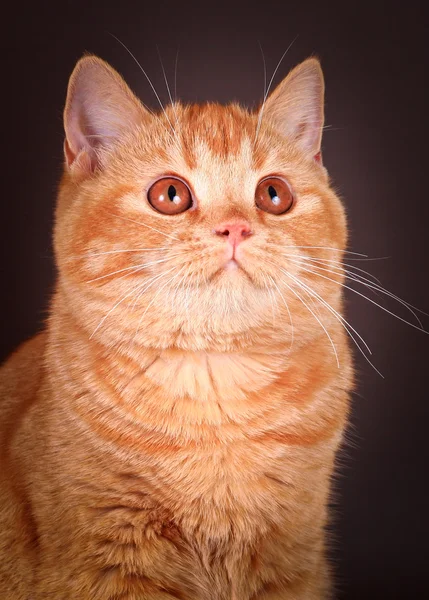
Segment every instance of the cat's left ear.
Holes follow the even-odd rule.
[[[322,70],[317,58],[309,58],[293,69],[268,98],[264,107],[263,119],[269,120],[280,133],[294,142],[298,147],[317,161],[321,163],[321,142],[324,119],[324,80]]]

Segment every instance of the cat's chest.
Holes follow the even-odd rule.
[[[259,579],[259,570],[250,566],[262,550],[263,541],[271,538],[272,532],[283,518],[281,506],[285,503],[286,482],[276,477],[281,471],[274,469],[275,462],[245,448],[212,448],[176,455],[176,459],[163,467],[158,466],[147,470],[121,472],[114,485],[114,494],[105,493],[100,511],[93,523],[96,533],[109,541],[101,547],[103,563],[122,563],[125,569],[145,569],[149,543],[169,566],[173,579],[184,576],[180,584],[192,592],[185,597],[193,598],[240,599],[249,596],[236,596],[235,588],[247,589],[251,577],[253,587]],[[159,577],[164,578],[166,574],[160,573]]]
[[[162,521],[172,523],[186,538],[193,539],[197,536],[204,545],[204,535],[221,544],[232,536],[247,542],[255,539],[266,531],[275,516],[279,514],[279,507],[291,494],[291,472],[289,472],[284,448],[272,446],[268,448],[257,442],[253,444],[237,441],[229,444],[193,446],[182,450],[175,450],[146,458],[143,464],[135,463],[131,469],[123,464],[120,476],[114,484],[115,492],[112,498],[106,498],[106,505],[116,505],[119,497],[123,506],[129,505],[133,509],[162,511]]]

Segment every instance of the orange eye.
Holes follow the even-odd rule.
[[[292,207],[294,198],[291,190],[288,184],[283,179],[276,177],[269,177],[260,181],[256,189],[255,198],[256,206],[260,209],[271,214],[278,215],[285,213]]]
[[[175,215],[183,212],[189,209],[192,205],[192,196],[189,187],[181,180],[171,177],[165,177],[155,182],[150,188],[147,195],[149,202],[154,209],[163,214],[170,215]]]

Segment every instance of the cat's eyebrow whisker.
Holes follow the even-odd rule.
[[[254,142],[255,145],[256,143],[261,125],[265,104],[274,78],[284,58],[296,40],[298,36],[296,36],[289,45],[281,57],[276,67],[270,80],[264,96],[262,105],[259,111]]]
[[[174,128],[169,119],[162,102],[152,82],[146,72],[143,68],[141,64],[135,56],[131,51],[118,37],[113,34],[109,34],[117,40],[133,59],[147,80],[158,101],[169,124],[172,130],[173,134],[175,134]]]
[[[349,290],[367,300],[385,312],[393,316],[399,320],[412,327],[426,334],[429,334],[429,332],[422,328],[410,322],[389,310],[363,294],[357,290],[345,284],[320,273],[321,272],[314,271],[301,266],[302,270],[306,271],[315,275],[322,278],[332,282],[344,288]]]
[[[144,223],[127,218],[113,213],[109,213],[110,215],[125,221],[133,223],[152,230],[166,237],[179,241],[181,241],[180,239],[174,236],[170,235]]]
[[[176,53],[175,63],[174,78],[174,99],[176,103],[177,101],[177,71],[179,54],[180,46],[179,46]]]
[[[171,129],[171,132],[165,127],[160,118],[157,114],[152,111],[150,111],[153,116],[157,118],[157,119],[168,133],[170,137],[175,145],[180,154],[181,153],[181,149],[179,144],[177,140],[177,134],[170,120],[162,102],[152,82],[144,69],[138,60],[125,44],[116,36],[111,33],[110,34],[116,41],[122,45],[138,66],[141,71],[144,75],[151,87],[160,105],[166,119]]]
[[[120,300],[115,303],[101,320],[95,329],[90,336],[89,339],[92,339],[95,334],[109,316],[122,302],[133,294],[139,289],[149,282],[145,281],[142,283],[141,281],[137,286],[133,286],[132,290],[128,292],[120,298]],[[170,272],[177,267],[173,267],[165,272],[164,272],[159,275],[153,277],[150,281],[153,282],[166,273]]]
[[[314,317],[320,325],[328,338],[332,347],[336,360],[338,368],[340,368],[339,357],[334,343],[331,336],[322,322],[301,296],[284,280],[282,281],[286,286],[302,303],[309,311]]]
[[[349,279],[374,291],[375,292],[379,292],[395,300],[406,308],[416,319],[422,329],[424,329],[422,322],[415,311],[417,311],[426,316],[429,316],[429,314],[414,306],[399,297],[385,288],[380,284],[375,283],[359,274],[340,267],[331,265],[330,269],[325,266],[320,266],[317,264],[312,264],[314,268],[334,274],[338,274],[338,271],[343,272]],[[297,260],[291,259],[296,264],[298,264]]]
[[[178,116],[177,114],[175,105],[173,101],[170,89],[167,78],[160,51],[158,45],[156,45],[156,47],[161,66],[167,90],[171,105],[175,115],[176,124],[176,128],[178,125]],[[176,129],[175,132],[177,134]]]
[[[259,40],[258,41],[259,46],[261,53],[263,62],[264,78],[263,98],[265,98],[266,91],[267,85],[267,72],[265,56],[263,51],[262,46]]]

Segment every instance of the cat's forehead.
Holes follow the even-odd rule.
[[[191,170],[220,168],[230,173],[244,169],[251,169],[255,171],[261,169],[267,158],[267,153],[257,139],[257,115],[235,104],[224,106],[216,104],[207,104],[203,105],[190,105],[176,109],[177,123],[180,130],[181,145],[184,159]]]

